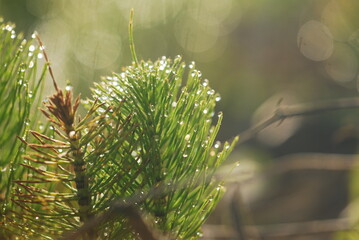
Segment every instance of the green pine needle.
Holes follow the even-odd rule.
[[[145,165],[137,180],[139,185],[144,192],[154,188],[164,183],[170,185],[186,185],[177,190],[169,192],[156,199],[148,199],[144,204],[143,209],[154,221],[154,226],[179,238],[188,239],[198,237],[201,226],[218,201],[223,191],[222,185],[213,179],[209,181],[220,164],[232,150],[236,140],[230,144],[225,142],[222,146],[214,142],[219,129],[222,118],[222,113],[217,114],[217,123],[212,127],[212,118],[215,114],[215,104],[220,98],[208,84],[208,80],[202,80],[201,72],[195,69],[194,63],[189,64],[188,68],[187,77],[184,77],[186,71],[185,65],[179,56],[173,61],[164,57],[160,60],[136,63],[128,67],[121,73],[103,79],[101,83],[95,85],[94,96],[100,102],[105,103],[104,107],[112,106],[118,102],[122,104],[120,116],[133,115],[133,120],[137,125],[135,135],[137,147],[132,154],[139,157],[132,164],[139,162]]]
[[[33,43],[33,40],[25,40],[21,34],[16,34],[14,25],[10,23],[3,23],[0,19],[0,117],[0,204],[1,222],[3,221],[3,217],[8,214],[11,204],[9,201],[9,191],[13,184],[12,180],[18,178],[24,174],[23,170],[17,167],[21,154],[25,149],[19,147],[21,142],[16,140],[17,136],[25,137],[25,130],[32,126],[36,120],[36,113],[32,114],[32,109],[37,105],[46,69],[45,67],[38,73],[38,58],[41,51],[37,45]],[[0,239],[5,234],[0,228]]]

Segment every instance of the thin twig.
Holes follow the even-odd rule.
[[[248,240],[247,234],[244,228],[245,217],[243,213],[245,207],[242,200],[241,193],[239,189],[239,184],[238,186],[234,191],[231,198],[230,203],[230,210],[232,222],[232,225],[236,233],[236,238],[242,240]]]
[[[220,173],[218,177],[222,179],[227,183],[235,183],[240,182],[241,184],[260,179],[266,179],[271,177],[280,175],[290,171],[310,170],[331,171],[347,171],[359,166],[358,155],[354,154],[353,155],[347,154],[336,154],[314,153],[301,153],[299,154],[293,154],[281,157],[264,172],[242,171],[239,167],[238,172],[235,172],[229,176],[228,175],[224,176]],[[235,176],[241,177],[237,179]]]
[[[131,228],[138,234],[141,239],[152,240],[158,240],[162,239],[160,235],[154,230],[150,228],[137,209],[131,205],[126,204],[121,202],[117,207],[113,206],[111,210],[95,219],[90,221],[83,226],[85,226],[84,231],[78,231],[74,233],[66,235],[60,239],[67,240],[74,240],[79,238],[85,233],[89,231],[92,227],[96,227],[98,223],[108,222],[115,219],[117,217],[122,215],[122,216],[126,217],[128,221]]]
[[[54,87],[56,91],[59,91],[59,89],[53,73],[53,71],[51,67],[49,59],[45,50],[45,47],[38,33],[35,33],[35,36],[40,46],[40,48],[42,51],[46,61],[50,75],[52,79]]]
[[[250,209],[243,201],[242,194],[240,190],[241,185],[239,184],[235,187],[231,197],[229,207],[232,221],[232,225],[236,232],[236,239],[245,240],[249,239],[252,240],[262,240],[262,239],[258,231],[256,231],[254,224],[252,213]],[[247,228],[244,227],[247,225],[251,225],[254,227],[251,229],[250,236],[247,232]]]
[[[269,126],[277,122],[283,121],[287,118],[298,116],[303,116],[317,114],[330,111],[348,109],[359,108],[359,98],[348,98],[332,100],[327,101],[308,104],[301,104],[289,106],[281,106],[277,108],[274,112],[272,116],[249,129],[239,134],[240,138],[237,144],[241,144],[253,138],[258,133]]]
[[[282,239],[288,239],[288,237],[313,235],[326,234],[332,233],[340,231],[353,231],[352,226],[350,219],[344,218],[340,218],[338,219],[331,219],[314,221],[302,222],[287,223],[277,224],[263,225],[249,226],[251,225],[244,226],[248,235],[248,236],[252,237],[256,236],[258,232],[263,240]],[[203,230],[204,235],[204,239],[233,239],[235,236],[235,231],[227,226],[215,225],[204,225]]]
[[[89,220],[81,227],[74,232],[66,234],[59,240],[74,240],[79,238],[80,236],[94,228],[112,220],[121,215],[126,217],[129,221],[129,225],[138,233],[140,238],[143,239],[159,240],[166,239],[166,240],[173,239],[169,236],[164,236],[154,229],[148,228],[145,220],[141,217],[140,213],[137,209],[136,204],[143,203],[146,199],[151,198],[157,198],[161,196],[165,193],[173,191],[181,187],[184,189],[185,185],[173,184],[169,187],[166,183],[152,189],[146,193],[138,193],[131,196],[125,199],[120,199],[113,201],[110,208],[103,213]]]

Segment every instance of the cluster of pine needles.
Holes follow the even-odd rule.
[[[129,211],[120,211],[114,216],[81,233],[78,239],[144,239],[144,226],[170,238],[177,239],[197,239],[200,235],[200,228],[219,200],[223,192],[222,183],[214,178],[215,171],[233,149],[236,139],[231,143],[221,144],[215,141],[222,119],[222,113],[215,114],[215,105],[220,98],[191,62],[187,67],[179,56],[173,60],[163,57],[156,61],[138,61],[134,50],[131,19],[130,26],[130,36],[133,61],[132,65],[124,68],[122,73],[106,77],[94,85],[91,98],[81,102],[80,97],[73,98],[72,88],[61,90],[57,85],[45,52],[42,52],[54,83],[55,93],[44,101],[41,111],[46,118],[46,122],[41,130],[26,130],[26,125],[13,135],[20,139],[6,149],[23,149],[25,153],[19,150],[11,160],[1,158],[1,162],[8,161],[8,166],[14,176],[3,186],[4,196],[2,211],[1,234],[4,238],[35,239],[53,239],[69,236],[88,223],[95,222],[106,213],[114,209],[116,203],[127,204],[136,219],[128,215]],[[81,118],[76,110],[82,105],[87,109],[87,113]],[[22,61],[28,60],[25,52],[20,54]],[[44,50],[40,39],[37,49]],[[41,79],[33,84],[37,90]],[[29,66],[24,65],[26,72],[30,71]],[[11,114],[2,118],[14,118]],[[21,72],[11,73],[17,77]],[[12,48],[15,44],[8,39]],[[22,48],[32,48],[33,44]],[[18,103],[22,107],[26,107],[24,103]],[[214,117],[217,123],[212,123]],[[35,124],[30,124],[36,129]],[[0,83],[4,81],[2,76]]]

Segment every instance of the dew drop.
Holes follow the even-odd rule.
[[[132,151],[131,156],[136,157],[138,154],[136,151]]]
[[[208,112],[208,109],[204,109],[203,112],[205,114],[209,113]]]
[[[29,47],[29,51],[33,52],[35,49],[36,49],[34,45],[30,45]]]
[[[184,159],[185,158],[188,157],[188,154],[184,153],[186,154],[183,154]]]
[[[65,87],[66,91],[71,91],[73,87],[70,85],[68,85]]]
[[[172,107],[176,107],[177,106],[177,102],[172,102]]]
[[[208,95],[212,95],[216,92],[212,89],[210,90],[208,90],[207,93]]]
[[[74,139],[76,135],[76,132],[75,131],[71,131],[69,134],[70,139]]]
[[[215,99],[216,102],[219,102],[221,99],[220,95],[219,97],[218,95]]]

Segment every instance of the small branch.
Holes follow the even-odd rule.
[[[150,228],[150,227],[143,218],[139,211],[131,204],[127,204],[122,202],[115,202],[110,209],[110,210],[88,221],[76,232],[72,233],[65,234],[63,238],[60,238],[60,240],[73,240],[78,239],[84,234],[88,232],[95,227],[99,226],[99,225],[112,220],[121,215],[126,217],[128,221],[130,227],[138,234],[141,239],[152,240],[157,240],[170,239],[165,237],[155,230]]]
[[[53,73],[53,71],[51,67],[49,59],[45,50],[45,47],[38,33],[35,33],[35,36],[40,46],[40,48],[43,52],[44,58],[45,56],[46,64],[47,62],[49,72],[53,82],[54,87],[56,91],[59,91],[59,89]]]
[[[305,170],[316,170],[339,171],[346,171],[350,170],[354,168],[359,165],[358,159],[356,154],[352,155],[346,154],[336,154],[314,153],[301,153],[285,156],[280,158],[270,171],[276,175],[290,171]]]
[[[288,239],[289,237],[300,236],[313,235],[333,233],[339,231],[349,231],[353,230],[349,219],[344,218],[342,219],[334,219],[314,221],[302,222],[289,223],[277,224],[266,225],[248,226],[244,226],[249,237],[253,237],[259,234],[263,240],[282,239]],[[227,226],[213,225],[204,225],[203,229],[204,235],[204,239],[232,239],[235,235],[235,231]]]
[[[136,203],[142,203],[147,199],[151,197],[153,198],[163,196],[161,195],[169,191],[173,191],[181,187],[185,187],[178,184],[174,184],[169,188],[166,183],[161,185],[152,189],[148,192],[143,194],[139,193],[133,195],[125,199],[120,199],[113,201],[113,202],[108,210],[92,218],[85,222],[83,226],[82,226],[74,232],[65,234],[60,240],[73,240],[77,239],[84,234],[101,225],[112,220],[121,215],[127,218],[130,227],[135,230],[135,232],[139,234],[140,239],[157,240],[167,240],[172,239],[171,236],[165,236],[155,229],[150,229],[138,210],[137,211]]]
[[[129,35],[130,47],[131,53],[133,60],[134,61],[136,65],[138,65],[138,61],[135,49],[133,34],[133,23],[134,13],[134,9],[131,9],[130,13],[129,30]]]
[[[261,172],[257,172],[251,171],[250,172],[238,170],[239,171],[229,177],[220,175],[219,178],[223,179],[228,183],[235,183],[240,182],[241,184],[255,180],[260,179],[266,179],[271,177],[280,175],[286,173],[290,171],[311,170],[330,171],[347,171],[353,169],[359,165],[358,159],[358,155],[354,154],[353,155],[347,154],[336,154],[314,153],[300,153],[298,154],[293,154],[281,157],[265,171]],[[232,176],[242,176],[239,179]],[[246,173],[249,176],[243,178]]]
[[[241,195],[240,186],[238,183],[237,186],[232,194],[229,205],[231,218],[232,220],[232,226],[235,231],[235,233],[236,239],[243,240],[248,240],[246,239],[255,240],[262,240],[258,232],[258,230],[257,232],[254,225],[252,229],[251,230],[250,237],[247,232],[248,229],[245,228],[246,225],[254,223],[253,222],[252,214],[249,208],[244,203]]]
[[[289,106],[281,106],[277,108],[274,112],[272,116],[251,128],[239,134],[240,138],[237,144],[241,144],[253,138],[261,131],[267,127],[277,122],[279,122],[291,117],[302,116],[317,114],[330,111],[348,109],[359,108],[359,98],[343,98],[345,99],[340,99],[321,102],[316,103],[312,104],[301,104]]]

